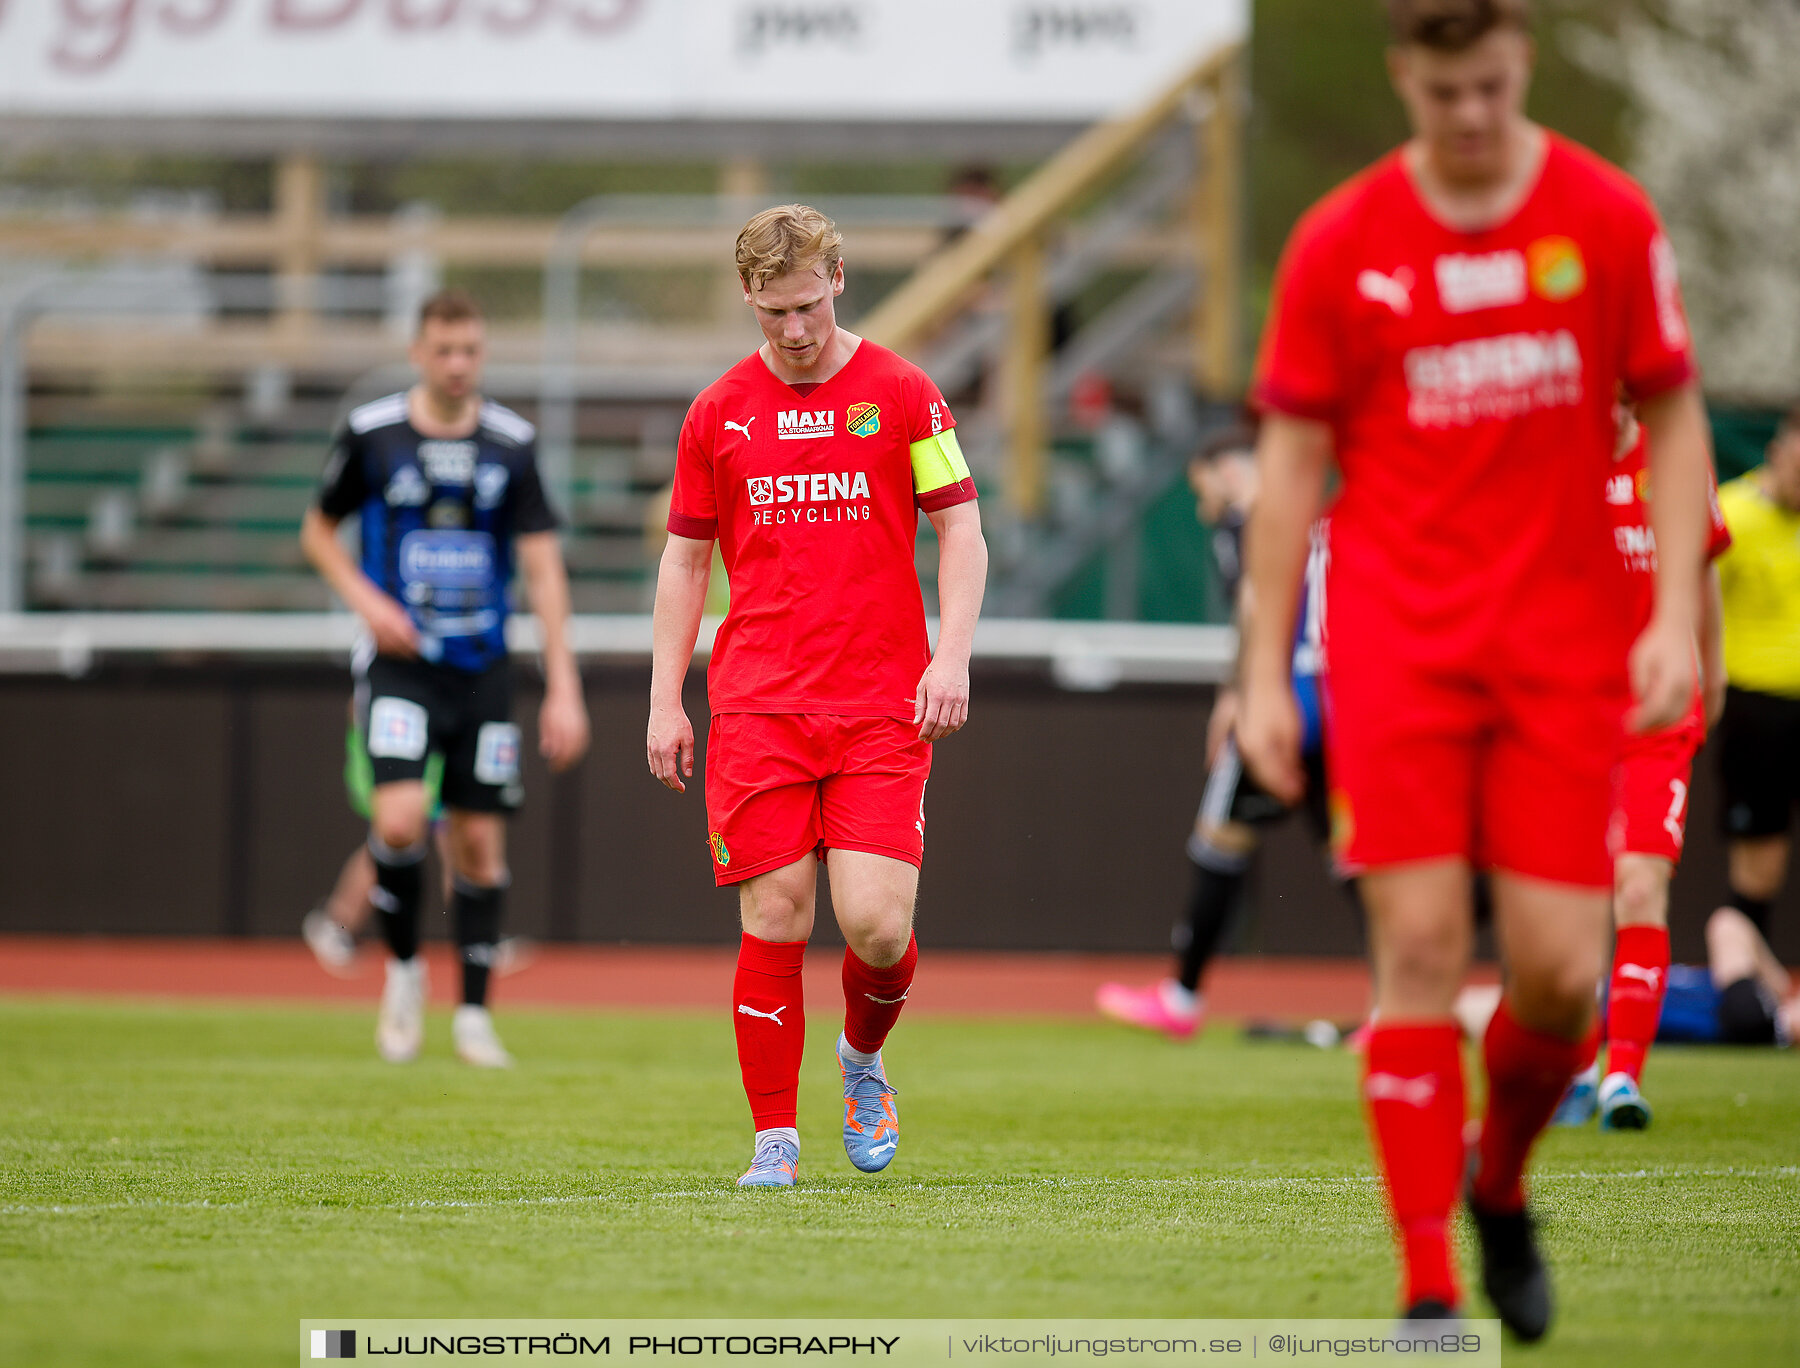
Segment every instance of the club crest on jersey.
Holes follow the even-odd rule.
[[[721,868],[726,867],[730,864],[731,856],[722,833],[716,831],[709,834],[709,842],[713,859]]]
[[[867,437],[877,434],[880,430],[880,414],[877,404],[863,402],[850,405],[846,413],[846,424],[850,433],[859,437]]]
[[[772,477],[750,477],[747,481],[749,499],[752,505],[767,505],[774,502],[774,482]]]
[[[474,478],[476,507],[485,510],[495,509],[504,499],[510,479],[510,472],[506,466],[498,464],[481,464],[476,469]]]
[[[1534,241],[1526,250],[1532,288],[1540,297],[1553,302],[1562,302],[1579,295],[1585,287],[1587,279],[1584,259],[1578,244],[1568,237],[1552,236]]]
[[[779,412],[777,418],[779,440],[799,440],[835,436],[835,409],[820,410],[791,410]]]

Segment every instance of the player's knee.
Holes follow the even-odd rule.
[[[1456,928],[1422,925],[1384,933],[1380,976],[1397,986],[1406,985],[1422,989],[1454,985],[1461,977],[1464,967],[1465,938]]]
[[[456,878],[475,886],[492,887],[502,886],[509,881],[509,872],[503,850],[494,844],[459,847],[454,861]]]
[[[1761,936],[1767,939],[1769,918],[1773,907],[1773,896],[1757,896],[1740,890],[1738,882],[1735,878],[1730,892],[1728,906],[1742,915]]]
[[[1194,835],[1200,847],[1231,859],[1244,860],[1254,853],[1258,840],[1255,828],[1246,823],[1229,821],[1220,823],[1202,819],[1195,824]]]
[[[1509,979],[1507,994],[1516,1018],[1528,1028],[1567,1039],[1576,1039],[1588,1029],[1596,1009],[1599,966],[1595,963],[1559,963],[1529,974],[1514,974]]]
[[[885,927],[859,935],[852,947],[859,959],[872,968],[885,968],[897,963],[904,957],[911,938],[911,926]]]
[[[743,890],[740,900],[741,923],[745,932],[761,940],[783,942],[806,939],[810,935],[812,912],[810,904],[803,904],[800,898],[778,887]]]
[[[1616,875],[1613,901],[1615,920],[1621,925],[1643,925],[1664,926],[1667,920],[1668,886],[1666,873],[1659,869],[1621,861]]]
[[[425,838],[424,813],[402,808],[398,810],[378,810],[371,819],[371,833],[379,844],[393,851],[411,850],[422,845]]]

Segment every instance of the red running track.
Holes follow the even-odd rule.
[[[375,1003],[381,980],[378,949],[366,947],[349,980],[326,975],[300,940],[0,936],[0,993]],[[709,1008],[729,1001],[735,948],[560,945],[541,945],[529,963],[495,987],[495,1001],[506,1006]],[[1088,1015],[1093,1011],[1095,989],[1106,979],[1145,983],[1168,972],[1167,956],[927,951],[908,1003],[912,1013]],[[1228,1018],[1358,1020],[1368,1005],[1368,976],[1361,961],[1348,959],[1226,958],[1215,963],[1206,982],[1210,1012]],[[807,996],[825,1003],[838,996],[841,952],[822,947],[807,958]],[[457,981],[450,946],[429,944],[433,1001],[450,1004]]]

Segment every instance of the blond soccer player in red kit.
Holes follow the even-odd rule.
[[[818,863],[825,862],[845,949],[845,1018],[837,1049],[843,1081],[845,1150],[857,1169],[878,1172],[892,1160],[900,1137],[896,1103],[880,1052],[909,992],[919,951],[911,927],[925,832],[924,793],[934,743],[962,727],[969,713],[969,659],[988,566],[974,487],[942,395],[918,366],[836,325],[834,302],[845,286],[840,236],[832,222],[810,206],[784,205],[754,216],[737,238],[736,266],[765,343],[696,398],[682,431],[655,608],[655,653],[647,748],[652,774],[676,792],[693,773],[694,737],[680,695],[697,636],[716,538],[731,585],[731,603],[710,659],[705,791],[715,881],[739,887],[742,934],[732,1003],[738,1053],[756,1137],[742,1186],[791,1187],[800,1148],[795,1111],[805,1028],[801,965],[814,914]],[[938,644],[931,650],[913,549],[922,511],[940,538]]]
[[[1412,140],[1314,205],[1288,241],[1256,376],[1263,492],[1248,535],[1250,588],[1260,609],[1244,653],[1243,758],[1269,790],[1292,800],[1303,785],[1288,669],[1297,588],[1333,462],[1339,471],[1328,587],[1328,767],[1338,860],[1359,877],[1369,910],[1377,1011],[1365,1056],[1364,1099],[1403,1260],[1403,1304],[1420,1319],[1456,1314],[1462,1302],[1450,1244],[1450,1215],[1462,1191],[1481,1241],[1484,1286],[1504,1322],[1526,1340],[1548,1329],[1553,1301],[1522,1184],[1528,1155],[1581,1061],[1605,951],[1612,870],[1606,835],[1623,732],[1677,722],[1693,696],[1696,601],[1705,532],[1706,427],[1670,249],[1649,199],[1623,172],[1524,117],[1533,53],[1526,0],[1389,0],[1390,75],[1413,128]],[[1614,449],[1613,402],[1621,389],[1636,402],[1649,438],[1659,570],[1652,619],[1634,642],[1620,606],[1629,593],[1601,494]],[[1466,1153],[1464,1076],[1452,1006],[1472,951],[1471,873],[1488,871],[1507,991],[1482,1040],[1488,1090],[1478,1141]]]

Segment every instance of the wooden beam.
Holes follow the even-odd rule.
[[[217,265],[247,266],[274,264],[288,245],[284,223],[274,217],[234,216],[153,224],[114,219],[68,222],[12,218],[0,219],[0,252],[79,259],[125,253],[186,255]],[[476,265],[541,266],[554,235],[554,219],[458,217],[401,232],[390,216],[330,218],[319,225],[316,250],[321,263],[379,267],[404,250],[425,250],[442,259]],[[583,261],[593,265],[678,267],[730,265],[733,229],[668,225],[603,225],[593,229],[583,244]],[[888,269],[913,266],[933,252],[943,239],[937,227],[869,224],[851,228],[856,263]],[[1160,246],[1146,238],[1127,245],[1127,253],[1153,254]]]
[[[1219,71],[1236,59],[1236,46],[1213,53],[1194,65],[1139,109],[1119,119],[1096,124],[1051,158],[967,233],[921,265],[911,278],[862,320],[862,333],[887,346],[905,350],[954,311],[977,282],[1011,256],[1025,239],[1038,236],[1145,143],[1178,112],[1192,87],[1213,80]]]
[[[322,261],[321,238],[326,216],[324,174],[318,158],[301,152],[284,157],[277,166],[274,213],[279,238],[275,263],[278,325],[290,332],[310,331],[316,319],[315,283]]]
[[[1009,460],[1006,493],[1011,506],[1022,518],[1035,519],[1043,513],[1046,501],[1048,428],[1043,399],[1045,363],[1049,348],[1050,315],[1046,290],[1046,253],[1041,239],[1032,237],[1017,243],[1010,258],[1007,286],[1007,335],[1003,366],[1004,406]]]
[[[1240,60],[1222,65],[1209,85],[1210,107],[1196,131],[1199,160],[1194,186],[1193,221],[1200,288],[1196,295],[1193,320],[1193,374],[1198,389],[1216,399],[1234,397],[1241,383],[1242,341],[1242,306],[1243,177],[1242,154],[1243,66]]]
[[[726,204],[733,207],[737,224],[720,232],[721,248],[709,262],[716,279],[714,313],[719,324],[753,337],[745,326],[749,312],[743,297],[743,287],[735,266],[734,249],[737,231],[752,215],[767,207],[769,177],[764,163],[754,158],[737,158],[724,162],[719,169],[719,194]]]

